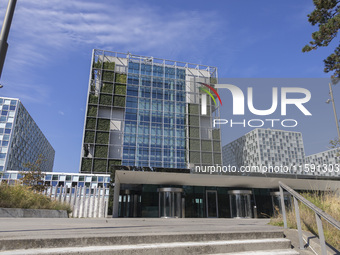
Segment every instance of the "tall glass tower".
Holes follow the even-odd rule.
[[[109,173],[117,165],[138,168],[149,168],[153,170],[162,169],[189,169],[196,165],[210,165],[221,164],[220,130],[212,127],[213,118],[219,118],[219,106],[215,104],[213,99],[200,92],[201,82],[211,85],[217,82],[217,68],[213,67],[155,58],[100,50],[94,50],[92,60],[85,120],[80,169],[81,172],[92,172]],[[207,102],[206,114],[202,114],[201,104],[203,96]]]

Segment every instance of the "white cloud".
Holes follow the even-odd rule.
[[[217,22],[213,13],[198,13],[193,11],[166,13],[152,6],[142,6],[131,5],[118,1],[111,1],[106,4],[76,0],[77,1],[45,0],[28,0],[18,2],[11,33],[13,39],[10,43],[11,50],[15,52],[12,61],[15,65],[19,64],[32,65],[48,61],[59,52],[64,50],[77,49],[82,46],[91,46],[91,48],[101,48],[117,50],[143,51],[151,49],[155,52],[180,45],[195,44],[195,41],[209,38],[215,31]]]
[[[60,110],[59,109],[58,114],[64,116],[66,114],[62,111]]]

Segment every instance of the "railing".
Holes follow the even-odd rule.
[[[304,245],[302,237],[302,231],[299,210],[298,200],[304,204],[309,208],[314,211],[317,225],[321,248],[322,255],[327,255],[326,245],[325,240],[321,217],[340,231],[340,223],[331,216],[323,211],[312,203],[303,197],[291,188],[280,181],[279,180],[280,195],[282,212],[283,216],[284,224],[284,228],[287,228],[287,223],[286,212],[283,193],[283,189],[290,193],[294,199],[294,204],[297,224],[299,239],[300,249],[304,249]]]

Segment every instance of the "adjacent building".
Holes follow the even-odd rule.
[[[340,150],[339,148],[336,148],[310,155],[305,157],[306,169],[307,172],[307,166],[309,174],[316,176],[322,175],[323,176],[340,176]]]
[[[0,172],[11,170],[25,170],[23,164],[36,161],[41,153],[45,159],[41,165],[41,169],[44,171],[52,171],[55,153],[53,148],[38,126],[32,118],[19,99],[3,97],[0,97],[0,114],[1,112],[0,121]]]
[[[269,129],[265,129],[257,128],[232,142],[222,147],[223,159],[223,165],[228,166],[228,165],[235,166],[239,172],[242,167],[262,166],[267,167],[270,173],[269,167],[279,166],[286,167],[284,170],[289,170],[288,172],[280,171],[276,173],[305,174],[302,167],[304,166],[305,156],[302,134],[298,132]],[[256,172],[256,167],[252,169]]]
[[[212,117],[219,117],[219,107],[213,103],[214,99],[207,100],[207,113],[202,115],[200,82],[209,84],[217,79],[217,68],[150,57],[99,50],[94,50],[90,77],[81,156],[80,172],[97,173],[110,173],[117,165],[131,168],[166,169],[188,169],[196,165],[208,165],[221,164],[221,153],[220,130],[212,127]]]

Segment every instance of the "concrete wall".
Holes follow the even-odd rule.
[[[11,208],[0,208],[0,219],[1,217],[22,218],[68,218],[68,215],[66,210],[57,210],[37,209],[31,209]]]

